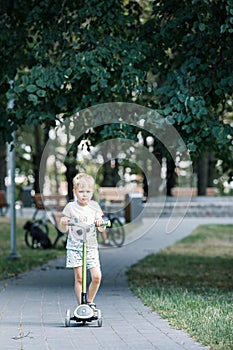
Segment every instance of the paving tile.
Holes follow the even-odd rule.
[[[158,315],[142,304],[140,300],[129,290],[125,273],[128,267],[137,262],[151,251],[156,252],[163,248],[172,244],[191,233],[198,225],[211,223],[233,223],[233,218],[200,218],[185,218],[180,225],[169,234],[166,233],[167,219],[161,219],[153,226],[153,219],[146,218],[140,229],[142,234],[139,239],[133,240],[134,231],[128,239],[130,243],[119,249],[105,249],[101,251],[101,256],[103,275],[103,280],[95,302],[102,311],[103,319],[103,326],[99,328],[96,322],[92,322],[87,327],[73,321],[70,327],[65,327],[64,323],[67,307],[72,312],[76,305],[76,301],[73,289],[73,274],[72,270],[63,269],[64,263],[64,258],[50,262],[44,266],[14,278],[0,282],[0,339],[1,349],[8,350],[53,350],[57,349],[84,350],[94,349],[145,350],[155,349],[162,350],[203,350],[207,348],[196,342],[183,332],[170,327],[168,323]],[[139,232],[136,228],[136,237]]]

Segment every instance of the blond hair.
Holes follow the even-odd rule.
[[[73,179],[73,188],[76,189],[82,184],[88,185],[90,187],[94,190],[95,182],[94,178],[90,175],[85,173],[78,173]]]

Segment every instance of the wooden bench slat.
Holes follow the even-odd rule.
[[[47,195],[35,194],[34,199],[35,205],[37,209],[41,210],[45,210],[46,207],[57,208],[63,209],[67,202],[66,196],[62,195]]]
[[[143,193],[143,190],[141,186],[138,186],[134,185],[136,186],[122,187],[100,187],[98,191],[99,191],[100,197],[102,199],[113,202],[121,202],[125,201],[125,197],[127,194],[134,193]]]
[[[53,195],[43,195],[39,193],[36,193],[34,196],[34,201],[36,209],[33,215],[33,219],[35,219],[37,214],[39,210],[44,210],[47,208],[52,210],[56,210],[60,211],[64,208],[67,203],[67,201],[66,196],[57,194]]]

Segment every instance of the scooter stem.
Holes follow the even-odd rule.
[[[84,229],[83,236],[83,254],[82,271],[82,289],[81,298],[82,304],[86,304],[87,302],[87,293],[86,289],[87,281],[86,261],[87,242],[86,241],[86,229]]]

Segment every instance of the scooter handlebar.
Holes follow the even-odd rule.
[[[103,226],[110,227],[111,225],[111,221],[109,220],[104,220],[100,225],[100,227],[105,227]]]
[[[111,225],[111,221],[109,220],[105,220],[98,226],[94,224],[91,224],[89,225],[85,223],[71,222],[69,220],[68,225],[69,226],[73,226],[88,227],[94,227],[92,226],[99,227],[110,227]]]

